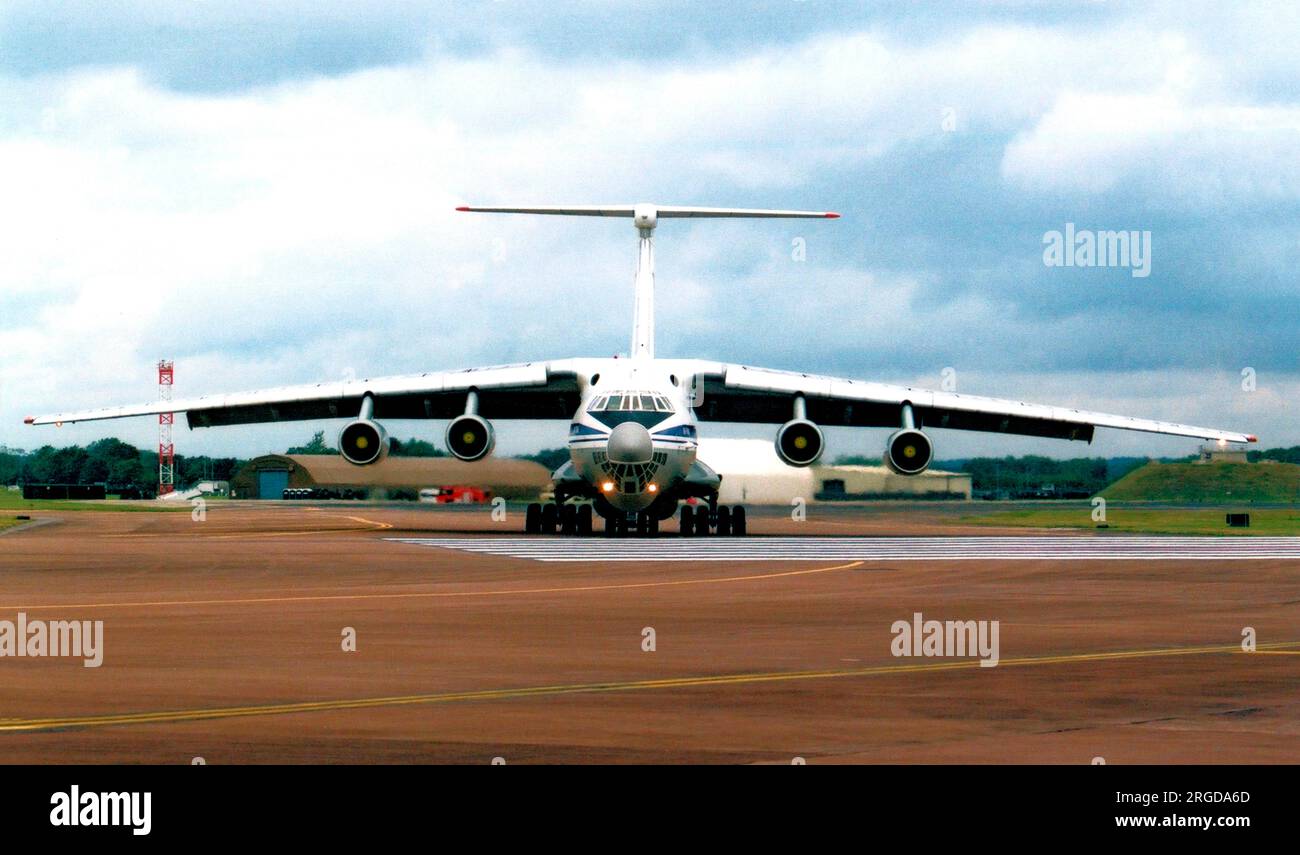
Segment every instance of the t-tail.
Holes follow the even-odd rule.
[[[566,206],[497,207],[461,206],[456,210],[470,212],[511,213],[611,217],[631,217],[639,235],[639,250],[635,280],[634,317],[630,353],[633,358],[654,358],[654,267],[653,234],[660,218],[839,218],[839,213],[810,211],[664,206],[642,203],[633,205],[603,206]]]

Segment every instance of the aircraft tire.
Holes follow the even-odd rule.
[[[716,519],[716,534],[720,536],[729,536],[732,532],[732,522],[731,509],[727,506],[723,505],[718,508]]]
[[[546,534],[555,534],[558,521],[558,510],[556,505],[552,503],[547,503],[542,506],[540,515],[541,533]]]

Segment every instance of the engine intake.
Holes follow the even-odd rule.
[[[776,451],[781,460],[790,466],[803,467],[811,465],[819,459],[824,449],[824,437],[817,425],[805,419],[794,419],[782,425],[778,431],[775,444]]]
[[[903,475],[918,475],[927,469],[933,458],[933,447],[929,437],[919,430],[910,428],[897,431],[889,437],[884,458],[885,464],[894,472]]]
[[[385,430],[381,425],[368,419],[359,419],[345,425],[340,433],[338,441],[341,456],[350,463],[357,465],[369,465],[379,462],[387,456],[390,443]]]
[[[494,430],[489,422],[475,414],[467,414],[458,417],[449,423],[445,437],[447,448],[453,456],[464,461],[476,461],[490,454],[495,444]]]

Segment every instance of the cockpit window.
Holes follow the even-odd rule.
[[[652,393],[626,392],[613,393],[595,398],[587,410],[594,412],[621,411],[674,412],[671,404],[664,396]]]

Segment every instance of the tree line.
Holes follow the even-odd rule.
[[[148,492],[157,485],[157,454],[152,450],[142,450],[113,437],[78,446],[44,446],[31,452],[0,446],[0,485],[33,484],[105,484],[111,492],[134,489]],[[1052,459],[1035,454],[1018,457],[978,458],[935,462],[935,469],[971,474],[973,490],[977,494],[997,493],[1012,496],[1039,495],[1051,491],[1053,495],[1092,495],[1150,459],[1142,457]],[[240,458],[177,454],[175,476],[177,488],[186,489],[204,480],[227,481],[248,461]],[[426,439],[411,438],[393,443],[391,455],[401,457],[440,457],[446,454]],[[1300,446],[1249,451],[1250,462],[1265,460],[1300,464]],[[567,448],[550,448],[520,458],[536,461],[552,471],[570,459]],[[317,431],[309,442],[285,450],[287,454],[338,454],[325,440],[325,431]],[[881,465],[881,458],[855,455],[836,458],[836,465]],[[1179,458],[1161,458],[1161,462],[1188,462],[1195,456]]]
[[[156,451],[140,449],[117,438],[106,438],[81,446],[56,447],[49,445],[30,451],[0,446],[0,485],[47,484],[73,485],[104,484],[110,493],[127,491],[152,492],[158,484],[158,461]],[[188,489],[202,481],[228,481],[248,460],[240,458],[177,454],[175,458],[175,484],[178,489]],[[446,454],[427,441],[412,438],[394,442],[390,453],[394,456],[437,457]],[[318,431],[306,445],[290,447],[285,454],[338,454],[325,441],[323,431]]]
[[[405,440],[398,440],[394,438],[391,442],[389,454],[396,457],[442,457],[448,454],[428,441],[416,438],[409,438]],[[309,442],[304,445],[291,447],[284,453],[292,455],[335,455],[340,452],[326,442],[324,431],[317,431]]]
[[[971,474],[972,491],[976,496],[992,494],[1020,497],[1038,496],[1046,498],[1092,495],[1137,466],[1147,462],[1147,458],[1079,458],[1060,460],[1037,455],[1026,455],[1021,457],[981,458],[936,461],[932,466],[934,470]],[[882,466],[882,458],[857,455],[836,457],[835,465],[857,465]]]
[[[0,447],[0,485],[38,484],[65,484],[72,485],[105,484],[110,492],[131,491],[149,492],[156,488],[158,477],[157,452],[139,449],[116,438],[105,438],[83,446],[56,447],[47,445],[30,452]],[[228,480],[245,461],[229,457],[177,455],[175,459],[176,486],[186,488],[201,480]]]

